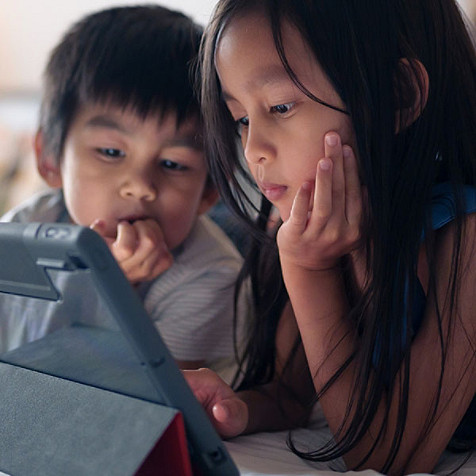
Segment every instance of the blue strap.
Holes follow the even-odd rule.
[[[434,230],[438,230],[456,218],[456,206],[454,194],[452,193],[451,184],[447,183],[443,183],[437,185],[434,189],[432,197],[432,226]],[[464,213],[467,214],[476,213],[476,187],[464,186],[463,190],[464,204]]]
[[[450,183],[442,183],[435,186],[433,190],[431,210],[432,217],[432,226],[433,230],[438,230],[456,218],[456,203],[452,188]],[[413,335],[416,335],[420,327],[426,306],[426,296],[419,280],[417,279],[412,308],[412,326]],[[464,206],[464,214],[476,213],[476,187],[464,186],[463,190]],[[375,363],[378,358],[381,346],[381,339],[377,338],[373,359]],[[406,319],[404,321],[402,340],[402,345],[405,341],[406,337]],[[409,293],[407,284],[405,295],[407,297]],[[425,235],[422,232],[422,241]]]

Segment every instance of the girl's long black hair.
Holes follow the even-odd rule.
[[[462,185],[476,185],[476,60],[474,47],[455,0],[220,0],[205,35],[201,57],[202,91],[201,99],[206,128],[207,151],[211,170],[224,199],[254,235],[254,244],[243,269],[243,280],[251,276],[255,308],[254,319],[242,359],[241,389],[269,382],[274,376],[275,338],[278,321],[288,298],[282,280],[276,246],[265,229],[269,205],[265,199],[257,207],[248,197],[247,189],[252,184],[242,158],[232,119],[222,99],[220,86],[215,69],[215,52],[222,32],[234,17],[252,11],[259,11],[269,18],[277,50],[285,67],[293,80],[312,99],[320,101],[302,86],[287,62],[281,35],[282,21],[289,21],[299,30],[342,99],[354,125],[361,177],[368,193],[364,235],[366,239],[368,284],[357,298],[351,296],[351,316],[359,333],[360,345],[353,357],[357,370],[351,420],[328,446],[304,453],[293,447],[301,456],[315,460],[328,460],[343,455],[358,443],[368,429],[381,402],[397,388],[399,396],[399,419],[390,453],[382,471],[390,469],[400,446],[407,416],[411,343],[414,333],[411,312],[418,283],[417,260],[423,231],[427,241],[430,275],[429,289],[436,291],[434,276],[434,234],[431,229],[430,209],[433,186],[443,182],[451,183],[456,205],[456,242],[453,252],[453,273],[449,288],[451,315],[456,315],[461,264],[459,260],[464,226],[464,201]],[[443,326],[440,309],[436,309],[440,330],[440,379],[445,371],[445,355],[450,329]],[[417,64],[423,65],[429,76],[429,92],[414,121],[408,119],[418,96],[425,98],[425,81]],[[435,395],[434,412],[428,416],[427,432],[433,423],[439,396]],[[401,379],[388,378],[402,368]],[[375,445],[386,431],[383,425]],[[362,454],[361,466],[370,457]]]

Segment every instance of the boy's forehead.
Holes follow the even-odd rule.
[[[201,150],[203,146],[203,126],[198,113],[191,114],[179,120],[177,112],[173,110],[167,111],[160,109],[149,111],[147,115],[142,114],[131,106],[123,107],[113,102],[101,103],[88,102],[80,107],[76,116],[76,121],[88,128],[102,128],[115,130],[126,135],[133,134],[143,128],[155,128],[159,134],[167,136],[168,140],[177,144]]]

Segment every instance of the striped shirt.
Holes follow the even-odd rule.
[[[213,367],[214,362],[233,356],[233,312],[234,284],[242,264],[241,256],[224,232],[206,216],[202,215],[197,220],[190,234],[178,249],[173,251],[174,265],[152,281],[141,283],[137,288],[147,310],[172,354],[177,360],[192,361],[200,360]],[[68,306],[67,315],[82,313],[78,316],[58,319],[58,306],[40,301],[5,295],[0,296],[0,350],[5,351],[39,338],[74,321],[86,324],[114,327],[113,319],[104,315],[104,308],[88,283],[73,282],[76,278],[72,278],[70,283],[62,283],[63,289],[68,290],[68,297],[74,293],[78,299],[68,299],[61,305]],[[2,217],[0,221],[29,222],[70,222],[61,191],[51,190],[36,195]]]

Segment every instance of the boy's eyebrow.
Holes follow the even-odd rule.
[[[102,127],[116,130],[125,134],[130,133],[123,125],[114,119],[109,116],[105,115],[99,115],[94,117],[87,121],[86,126],[89,127]]]
[[[201,136],[189,134],[189,135],[180,136],[172,139],[164,143],[164,147],[182,147],[195,149],[199,151],[203,150],[203,146]]]
[[[183,147],[195,149],[199,151],[203,150],[203,145],[201,135],[197,134],[187,134],[178,136],[165,142],[163,146],[170,147]],[[123,124],[108,115],[99,115],[92,118],[86,122],[86,127],[102,127],[115,130],[125,134],[132,134],[132,131],[128,130]]]

